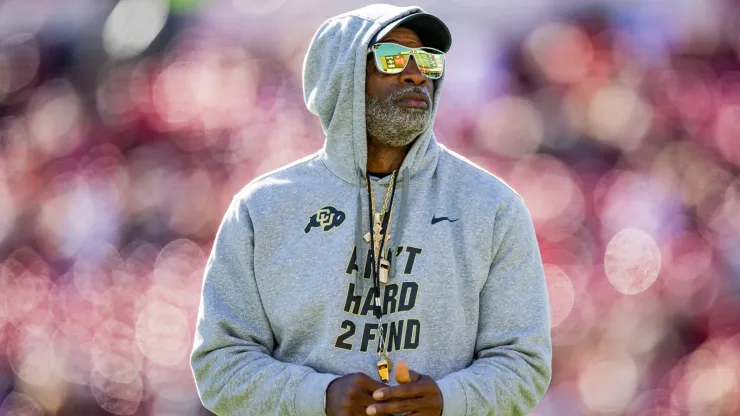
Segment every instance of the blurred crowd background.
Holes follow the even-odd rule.
[[[320,124],[303,106],[300,67],[311,36],[325,18],[366,4],[360,1],[240,0],[2,0],[0,10],[0,415],[203,415],[188,365],[204,265],[219,223],[232,196],[252,178],[317,150],[324,143]],[[730,416],[740,414],[740,0],[516,0],[430,0],[416,2],[448,23],[454,36],[435,130],[440,141],[506,180],[523,196],[535,221],[551,294],[554,379],[535,415],[672,415]]]

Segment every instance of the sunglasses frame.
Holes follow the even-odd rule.
[[[419,68],[421,73],[426,77],[433,80],[440,79],[444,73],[446,65],[446,55],[443,51],[430,47],[421,47],[415,48],[409,47],[393,42],[379,42],[370,46],[367,51],[368,54],[373,53],[373,60],[378,71],[385,74],[395,75],[403,72],[410,61],[410,58],[413,56],[416,63],[416,52],[422,52],[429,53],[423,49],[429,49],[438,52],[438,54],[442,56],[442,70],[438,78],[431,77]],[[379,66],[376,51],[379,46],[384,44],[398,46],[409,50],[409,58],[403,68],[402,68],[396,72],[391,73],[384,70]]]

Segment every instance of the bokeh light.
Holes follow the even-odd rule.
[[[580,193],[568,168],[564,163],[555,158],[546,156],[532,156],[520,159],[509,174],[508,180],[514,188],[518,190],[524,199],[536,225],[541,226],[556,220],[567,211],[572,204],[582,204],[583,200],[576,195]],[[576,213],[576,228],[580,225],[578,221],[577,208]],[[569,219],[573,219],[574,215],[568,215]]]
[[[550,301],[551,321],[551,327],[555,327],[561,324],[568,316],[572,310],[575,298],[575,294],[572,282],[562,269],[554,265],[545,265],[545,274]]]
[[[30,137],[35,149],[51,155],[65,155],[74,149],[80,140],[79,131],[83,116],[80,99],[77,93],[69,82],[65,80],[52,80],[35,92],[29,104],[28,119]]]
[[[24,328],[16,337],[8,350],[8,360],[11,367],[18,378],[29,384],[40,386],[46,384],[52,375],[55,358],[53,345],[47,331],[42,328],[29,326]]]
[[[585,31],[574,25],[558,22],[547,24],[534,30],[527,40],[527,51],[539,70],[552,81],[558,83],[572,83],[578,81],[586,75],[593,58],[593,49],[590,41]]]
[[[598,139],[628,151],[633,151],[640,148],[640,143],[650,128],[652,119],[652,111],[648,104],[632,89],[614,85],[604,87],[595,92],[589,104],[588,110],[588,125],[594,137]]]
[[[114,59],[128,58],[137,55],[145,50],[152,42],[164,27],[169,11],[166,0],[122,0],[115,7],[106,21],[103,33],[103,42],[106,52]]]
[[[533,154],[538,148],[543,138],[544,132],[541,117],[536,108],[525,99],[516,97],[504,97],[491,103],[481,111],[477,125],[477,134],[476,139],[481,148],[490,150],[500,155],[515,158]]]
[[[29,33],[17,33],[5,39],[0,46],[0,104],[4,101],[11,103],[15,94],[30,84],[37,75],[40,64],[40,52],[37,43],[33,34]]]
[[[135,413],[141,402],[144,388],[141,377],[137,376],[127,381],[119,381],[113,380],[96,371],[92,373],[91,389],[94,399],[101,408],[115,415],[131,415]]]
[[[0,406],[0,410],[3,415],[12,416],[43,416],[44,414],[42,407],[32,398],[30,396],[17,392],[13,392],[7,395]]]
[[[594,412],[619,412],[627,406],[633,398],[636,391],[639,375],[635,362],[628,356],[613,353],[605,357],[594,357],[585,363],[580,375],[578,386],[582,399],[586,406]]]
[[[740,409],[740,364],[737,340],[727,339],[717,339],[703,344],[673,369],[670,384],[672,388],[671,402],[675,409],[694,414],[715,414],[719,415],[734,414]]]
[[[606,248],[604,264],[606,275],[615,289],[624,294],[633,295],[644,291],[652,285],[657,278],[661,268],[661,253],[654,239],[648,234],[638,229],[628,228],[617,233],[609,242]]]
[[[178,364],[185,358],[190,343],[189,326],[186,314],[176,307],[157,301],[152,301],[139,315],[136,325],[136,338],[138,347],[148,359],[160,365],[171,366]]]

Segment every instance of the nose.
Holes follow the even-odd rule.
[[[416,86],[425,85],[428,81],[427,77],[423,74],[416,63],[414,56],[411,56],[409,61],[404,70],[400,73],[399,80],[402,83],[411,85]]]

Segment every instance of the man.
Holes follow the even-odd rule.
[[[520,197],[498,179],[437,143],[432,128],[444,75],[444,54],[452,44],[448,29],[441,21],[417,8],[373,5],[326,20],[311,42],[304,64],[303,78],[306,106],[320,118],[327,139],[322,151],[252,181],[235,196],[219,230],[206,269],[193,353],[191,359],[199,394],[206,407],[218,414],[308,416],[413,414],[418,416],[517,415],[528,413],[542,397],[552,377],[549,308],[541,259],[531,219]],[[392,376],[394,364],[402,360],[411,368],[411,381],[400,385]]]

